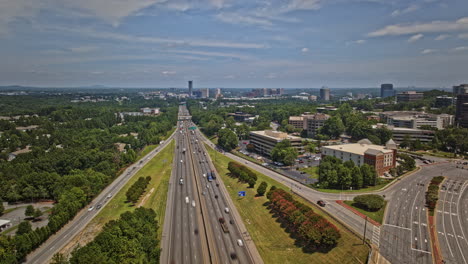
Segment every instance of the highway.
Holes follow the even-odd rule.
[[[163,239],[161,259],[161,263],[253,263],[252,257],[240,231],[238,220],[230,216],[236,213],[236,208],[230,205],[228,198],[222,190],[223,186],[218,177],[212,181],[208,181],[209,173],[213,172],[217,175],[216,171],[207,156],[204,146],[200,143],[196,134],[189,129],[192,124],[185,106],[181,106],[179,112],[179,119],[185,119],[179,122],[176,140],[176,157],[169,187],[168,201],[166,209],[166,215],[163,233]],[[226,221],[224,231],[218,218],[222,218]],[[242,245],[238,244],[238,239],[242,240]]]
[[[138,161],[130,166],[101,192],[89,205],[83,209],[67,224],[55,234],[53,235],[37,249],[28,255],[25,263],[38,264],[48,263],[55,253],[56,253],[86,227],[86,226],[98,213],[97,205],[105,206],[112,197],[115,194],[126,184],[128,180],[134,176],[139,170],[165,147],[166,147],[173,138],[175,133],[174,132],[167,140]],[[87,208],[91,206],[93,206],[92,211]]]

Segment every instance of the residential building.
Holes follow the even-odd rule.
[[[322,87],[320,90],[320,99],[323,101],[329,101],[330,99],[330,89],[325,87]]]
[[[303,152],[302,139],[299,137],[288,135],[287,133],[283,132],[268,130],[263,131],[250,131],[250,143],[253,144],[257,153],[265,155],[270,156],[273,148],[280,142],[286,139],[290,141],[292,146],[296,148],[299,152]]]
[[[380,94],[381,98],[391,97],[395,95],[393,87],[393,84],[381,84],[381,89]]]
[[[412,141],[414,141],[418,140],[422,143],[431,143],[435,135],[435,131],[431,130],[427,130],[410,128],[405,128],[388,126],[387,128],[391,130],[393,135],[392,137],[395,142],[399,144],[400,144],[407,138]]]
[[[456,121],[456,124],[460,127],[468,128],[468,93],[464,93],[466,94],[460,94],[457,96],[456,113],[455,117]]]
[[[369,140],[365,139],[358,142],[359,143],[328,146],[322,147],[322,155],[335,157],[343,161],[352,161],[357,166],[362,166],[363,164],[367,164],[375,168],[376,172],[380,176],[389,171],[390,169],[395,167],[396,163],[397,150],[396,145],[393,140],[389,140],[386,145],[387,146],[373,145]]]
[[[415,101],[423,99],[423,93],[421,93],[414,91],[405,91],[407,92],[398,93],[397,96],[397,102],[408,102]]]
[[[456,100],[456,98],[444,95],[442,96],[437,96],[435,102],[434,106],[437,108],[441,108],[450,106],[454,104]]]

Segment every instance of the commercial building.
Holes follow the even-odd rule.
[[[405,91],[407,92],[398,93],[397,96],[397,102],[408,102],[415,101],[423,99],[423,93],[421,93],[414,91]]]
[[[228,113],[227,116],[230,117],[230,116],[234,117],[234,120],[238,122],[243,122],[252,117],[255,117],[251,114],[240,112],[236,112],[234,113]]]
[[[343,161],[352,161],[357,166],[362,166],[363,164],[367,164],[375,168],[376,172],[380,176],[391,169],[395,167],[396,163],[397,149],[395,142],[393,140],[389,140],[385,146],[373,145],[369,140],[365,139],[353,144],[348,144],[329,146],[322,147],[322,155],[335,157]]]
[[[381,89],[380,94],[382,99],[383,98],[390,97],[395,95],[394,93],[393,84],[381,84]]]
[[[424,126],[430,126],[439,129],[443,129],[454,124],[454,115],[442,114],[438,115],[421,112],[413,111],[387,111],[379,114],[381,120],[383,120],[388,125],[396,127],[409,128],[415,129]]]
[[[188,90],[189,90],[188,92],[189,96],[193,96],[193,81],[189,80],[191,81],[188,81]]]
[[[393,135],[392,137],[394,141],[398,144],[400,144],[406,139],[404,138],[411,140],[409,141],[414,141],[418,140],[422,143],[431,143],[435,135],[435,131],[431,130],[427,130],[419,129],[408,128],[394,127],[388,126],[387,128],[391,130]]]
[[[468,84],[461,84],[457,86],[453,86],[453,96],[456,97],[461,94],[467,94],[468,92]]]
[[[329,101],[330,99],[330,89],[325,87],[324,87],[320,89],[320,99],[323,101]]]
[[[273,148],[280,142],[286,139],[290,141],[292,146],[296,148],[299,152],[303,152],[302,139],[299,137],[288,135],[287,133],[283,132],[268,130],[263,131],[250,131],[250,143],[253,144],[257,153],[265,155],[270,156]]]
[[[203,88],[205,89],[201,89],[201,98],[208,98],[209,96],[209,88]]]
[[[221,89],[220,88],[216,88],[215,99],[221,98],[222,96]]]
[[[464,94],[460,94],[457,96],[456,113],[455,117],[456,123],[459,127],[461,127],[468,128],[468,93]]]
[[[140,110],[143,114],[148,115],[159,115],[160,113],[160,108],[156,108],[144,107],[146,108],[141,108]]]
[[[443,96],[437,96],[435,102],[434,106],[437,108],[441,108],[450,106],[454,104],[457,98],[451,97],[445,95]]]
[[[284,93],[284,88],[262,88],[258,89],[252,89],[252,91],[246,94],[246,96],[251,97],[263,97],[282,96]]]
[[[324,126],[325,121],[329,119],[330,117],[331,116],[321,113],[312,114],[308,113],[305,113],[300,116],[293,116],[289,117],[288,123],[292,125],[296,128],[298,129],[302,129],[307,131],[307,136],[310,137],[315,137],[319,129]]]

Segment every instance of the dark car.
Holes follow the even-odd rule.
[[[322,207],[325,207],[326,203],[322,200],[318,200],[320,201],[317,201],[317,204]]]

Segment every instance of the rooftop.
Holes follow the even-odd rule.
[[[270,138],[276,140],[282,140],[286,139],[291,140],[303,140],[299,137],[286,134],[288,133],[282,132],[269,130],[266,130],[262,131],[251,131],[250,133]]]
[[[346,144],[340,145],[328,146],[322,147],[327,149],[336,150],[359,155],[363,155],[367,152],[368,154],[370,149],[372,153],[377,152],[388,153],[393,152],[392,150],[388,149],[384,146],[377,145],[371,144],[365,144],[355,143],[353,144]]]
[[[291,121],[303,121],[304,117],[303,119],[303,116],[290,116],[289,119]]]

